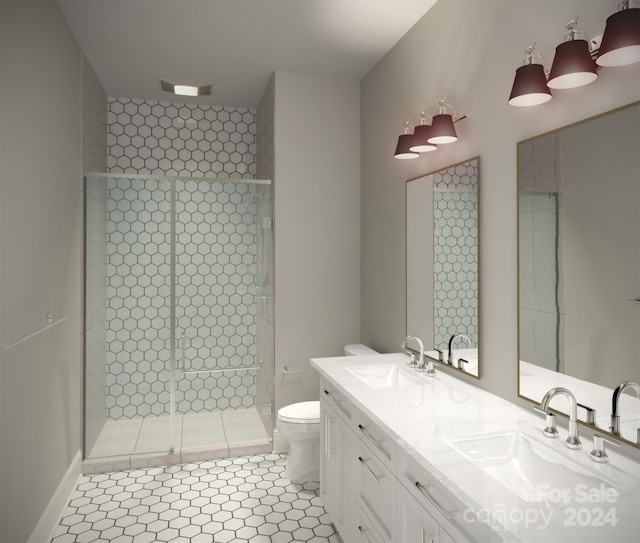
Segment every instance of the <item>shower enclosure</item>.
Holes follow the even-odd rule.
[[[118,174],[96,174],[85,177],[85,384],[84,433],[85,466],[101,469],[181,462],[271,450],[273,389],[272,200],[269,180],[188,178]]]

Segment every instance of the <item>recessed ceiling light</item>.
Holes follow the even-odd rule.
[[[189,84],[176,82],[169,80],[161,79],[160,82],[162,90],[176,95],[189,96],[194,96],[211,95],[211,84]]]

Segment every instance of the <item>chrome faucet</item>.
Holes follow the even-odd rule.
[[[414,340],[418,343],[419,347],[418,356],[418,363],[416,363],[415,359],[412,353],[411,357],[411,361],[409,363],[410,366],[415,367],[417,366],[417,371],[426,371],[426,374],[430,376],[435,376],[435,370],[432,362],[433,361],[429,360],[428,364],[425,364],[424,345],[422,341],[418,336],[414,335],[408,335],[402,343],[401,348],[405,349],[407,344],[409,340]]]
[[[569,421],[569,434],[566,440],[566,447],[573,449],[580,449],[582,445],[579,438],[577,416],[577,402],[575,396],[568,389],[561,387],[556,387],[549,390],[544,396],[540,404],[540,410],[548,413],[548,406],[552,398],[559,394],[566,396],[569,401],[571,411]]]
[[[453,349],[453,343],[456,338],[460,338],[466,341],[469,346],[471,345],[471,341],[467,334],[461,333],[454,333],[451,337],[448,344],[448,356],[447,361],[449,365],[454,365],[454,367],[460,368],[462,364],[458,363],[457,365],[454,364]]]
[[[400,348],[405,349],[406,353],[410,355],[410,362],[407,364],[411,367],[418,367],[423,364],[422,357],[424,353],[424,346],[422,340],[418,336],[414,335],[408,335],[403,341]],[[407,343],[412,339],[416,340],[419,346],[419,352],[417,356],[415,352],[406,349]],[[419,358],[416,357],[419,356]]]
[[[621,394],[626,388],[630,388],[634,389],[640,400],[640,386],[638,383],[631,381],[624,381],[614,390],[612,400],[612,409],[610,430],[613,435],[621,436],[620,431],[621,431],[620,427],[619,404]],[[640,444],[640,429],[638,432],[638,441]]]

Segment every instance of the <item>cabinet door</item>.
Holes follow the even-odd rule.
[[[356,500],[362,507],[365,512],[372,520],[381,534],[391,541],[395,530],[395,511],[396,479],[384,464],[360,439],[353,438],[353,457],[355,480],[355,494]]]
[[[335,455],[331,455],[329,451],[332,437],[335,433],[336,417],[326,405],[325,402],[321,401],[320,420],[320,495],[327,510],[333,519],[334,516],[336,491],[335,486],[336,477],[335,473],[336,469],[335,465],[336,461]]]
[[[420,504],[409,492],[400,485],[398,485],[397,502],[397,541],[409,543],[455,543],[453,539],[442,529],[434,518]]]
[[[389,540],[384,538],[377,530],[374,525],[359,505],[355,505],[355,519],[354,536],[353,541],[357,543],[389,543]]]
[[[321,464],[320,477],[321,481],[320,494],[334,524],[344,541],[351,541],[353,536],[353,466],[351,462],[352,454],[352,443],[351,431],[336,413],[323,402],[321,402]]]

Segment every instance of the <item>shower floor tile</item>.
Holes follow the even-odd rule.
[[[318,494],[319,483],[293,484],[284,477],[286,459],[284,455],[268,454],[221,460],[88,476],[81,478],[53,535],[52,543],[75,543],[97,541],[149,542],[170,541],[177,543],[288,543],[297,542],[320,543],[341,543]]]
[[[159,417],[148,417],[143,420],[139,436],[132,454],[139,454],[150,453],[160,451],[167,451],[171,448],[170,429],[170,417],[166,416]],[[181,415],[175,418],[175,448],[180,449],[181,445],[181,440],[183,419]]]
[[[83,463],[82,470],[84,474],[93,474],[125,469],[143,468],[153,466],[164,466],[179,463],[193,462],[239,456],[262,454],[272,451],[272,444],[255,409],[180,415],[176,416],[175,443],[175,450],[170,453],[170,421],[168,416],[154,417],[139,419],[112,421],[107,422],[90,455]]]
[[[110,420],[105,423],[104,427],[91,452],[90,457],[112,457],[131,453],[134,449],[139,435],[142,423],[142,419],[133,419],[120,421]]]
[[[263,425],[256,411],[254,410],[238,410],[234,411],[231,410],[227,411],[222,411],[222,418],[226,436],[229,443],[249,442],[268,438]]]
[[[219,445],[226,444],[227,440],[223,425],[223,420],[220,412],[212,412],[214,413],[188,414],[183,416],[182,435],[182,447],[186,449],[211,445]]]

